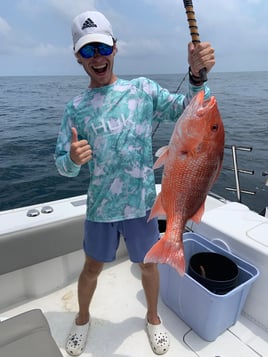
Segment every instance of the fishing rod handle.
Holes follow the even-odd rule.
[[[195,12],[193,8],[192,1],[186,0],[184,0],[184,5],[186,12],[188,22],[190,31],[190,33],[192,40],[193,43],[200,43],[199,35],[198,30],[197,22],[195,16]],[[207,75],[206,68],[202,68],[199,72],[199,76],[202,82],[203,80],[203,82],[207,81]]]

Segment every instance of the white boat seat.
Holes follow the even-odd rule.
[[[47,320],[40,309],[34,309],[0,322],[0,356],[7,357],[48,357],[46,356],[55,357],[63,357],[51,334]]]
[[[0,275],[4,274],[36,264],[45,261],[82,249],[83,235],[84,216],[80,216],[71,219],[54,222],[50,222],[32,227],[27,225],[20,230],[0,235]]]

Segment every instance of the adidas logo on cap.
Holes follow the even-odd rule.
[[[97,27],[97,25],[89,18],[83,23],[82,27],[82,31],[83,30],[87,28]]]

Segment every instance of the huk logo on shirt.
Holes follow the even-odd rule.
[[[83,30],[87,28],[96,27],[98,26],[89,18],[83,23],[82,30]]]
[[[132,121],[132,118],[125,118],[124,114],[121,114],[121,115],[117,120],[111,119],[107,121],[103,119],[99,120],[99,121],[98,125],[92,124],[90,125],[92,130],[94,131],[95,135],[99,135],[104,133],[112,135],[116,133],[121,132],[123,128],[132,127],[136,124]]]

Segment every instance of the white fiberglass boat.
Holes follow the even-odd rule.
[[[84,259],[82,249],[83,224],[86,205],[86,195],[47,203],[0,212],[0,357],[68,356],[64,349],[65,341],[77,309],[77,281]],[[225,244],[229,251],[256,268],[258,275],[250,288],[243,306],[234,323],[226,328],[212,341],[208,341],[201,336],[186,322],[160,297],[159,302],[159,312],[170,335],[171,343],[167,356],[231,357],[235,356],[252,357],[267,356],[268,351],[268,218],[260,215],[241,203],[227,201],[208,195],[206,202],[205,213],[200,224],[188,221],[186,229],[211,241],[217,240]],[[100,277],[98,286],[91,307],[92,323],[84,356],[108,357],[112,356],[129,357],[153,356],[146,334],[144,320],[146,311],[145,300],[140,280],[139,268],[128,260],[123,241],[119,249],[116,262],[107,265]],[[216,319],[221,320],[231,307],[226,302],[223,306],[223,310]],[[210,297],[208,303],[200,306],[200,310],[207,309],[209,314]],[[163,294],[165,281],[161,281],[161,297]],[[198,305],[199,298],[197,293],[194,302]],[[208,321],[203,321],[204,330]],[[198,322],[198,316],[193,317]],[[158,192],[161,185],[157,185]]]

